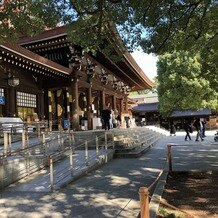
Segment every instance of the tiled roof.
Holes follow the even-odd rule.
[[[137,105],[139,106],[133,107],[133,111],[140,112],[157,112],[158,110],[158,102],[154,103],[144,103]]]
[[[150,93],[142,95],[131,96],[131,98],[137,101],[143,103],[141,102],[146,103],[154,103],[158,102],[158,94],[156,93]]]
[[[133,87],[135,87],[135,90],[139,90],[153,88],[154,84],[145,74],[128,51],[124,50],[122,50],[124,59],[121,62],[120,66],[116,65],[116,68],[113,72],[115,71],[119,72],[120,69],[121,70],[123,75],[119,77],[124,76],[123,80],[130,84]],[[19,40],[18,43],[23,46],[27,46],[36,43],[40,43],[44,41],[50,40],[63,36],[67,36],[67,26],[63,26],[48,30],[47,30],[36,36],[30,37],[24,37]],[[122,44],[122,40],[120,38],[118,33],[116,33],[116,30],[112,28],[112,32],[114,31],[116,34],[116,39],[120,41],[121,45]],[[115,66],[114,63],[111,62],[107,63],[111,66]],[[101,64],[103,60],[103,58],[102,57],[98,60]],[[117,70],[118,66],[119,70]],[[131,84],[130,82],[132,80]]]
[[[35,36],[29,37],[31,36],[22,37],[18,42],[18,44],[23,45],[31,43],[43,41],[59,37],[60,36],[64,36],[68,35],[66,33],[66,28],[65,26],[61,26],[50,30],[47,30]]]
[[[196,111],[191,110],[175,111],[172,113],[170,117],[192,117],[199,116],[197,117],[203,116],[207,116],[211,115],[211,110],[209,109],[204,109]]]

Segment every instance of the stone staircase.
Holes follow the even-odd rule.
[[[127,129],[121,129],[114,131],[114,136],[115,152],[114,157],[119,158],[134,158],[139,157],[151,147],[155,145],[160,139],[164,137],[164,134],[152,130],[145,127],[137,127],[139,128]]]

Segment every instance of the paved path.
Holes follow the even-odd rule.
[[[70,184],[66,187],[52,193],[45,191],[37,191],[37,187],[30,189],[30,181],[25,183],[28,188],[25,190],[24,185],[21,191],[22,184],[16,184],[1,192],[0,205],[0,217],[32,218],[39,217],[62,217],[89,218],[118,217],[124,217],[128,218],[137,217],[139,210],[139,202],[138,191],[140,186],[149,186],[155,179],[161,170],[167,168],[166,159],[167,153],[166,144],[173,143],[188,146],[177,146],[173,147],[173,169],[185,171],[188,170],[217,170],[218,162],[218,144],[213,143],[213,136],[214,132],[211,132],[203,143],[192,141],[184,141],[184,133],[178,133],[177,136],[167,137],[139,158],[119,159],[112,159],[109,163],[79,179]],[[39,187],[44,184],[38,184]]]

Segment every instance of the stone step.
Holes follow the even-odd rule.
[[[143,145],[145,146],[141,146],[137,148],[133,149],[129,151],[122,150],[124,151],[122,153],[121,151],[117,153],[116,151],[114,154],[114,158],[136,158],[141,156],[152,146],[148,145]]]
[[[131,151],[139,148],[143,146],[142,145],[141,143],[135,143],[137,144],[128,145],[130,146],[120,147],[116,147],[115,145],[115,153],[130,152]]]

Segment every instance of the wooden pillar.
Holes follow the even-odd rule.
[[[124,110],[124,99],[122,99],[124,98],[120,99],[120,105],[121,103],[120,107],[120,111],[121,121],[121,127],[123,127],[124,121],[123,123],[124,118],[123,114]]]
[[[122,114],[124,110],[124,102],[123,97],[120,101],[120,105],[121,103],[120,108],[120,113]]]
[[[78,100],[79,96],[78,89],[78,85],[77,72],[75,71],[72,76],[71,90],[72,98],[72,105],[71,118],[72,126],[74,130],[79,130],[79,119],[78,110],[79,104]]]
[[[100,110],[102,111],[104,109],[105,105],[105,92],[106,91],[102,90],[101,95],[101,106]]]
[[[51,100],[52,95],[51,91],[48,91],[48,110],[49,118],[48,116],[49,120],[49,131],[52,131],[52,98]]]
[[[90,85],[90,86],[87,90],[87,112],[88,126],[88,130],[91,130],[92,128],[92,85]]]
[[[37,95],[38,99],[38,104],[39,106],[37,108],[37,112],[40,120],[44,120],[45,114],[45,110],[44,106],[45,108],[44,101],[44,91],[43,91]]]
[[[116,95],[117,94],[113,95],[113,110],[115,111],[117,109],[116,106]]]
[[[61,131],[63,130],[63,116],[64,110],[63,112],[64,105],[63,98],[64,94],[63,91],[64,91],[63,89],[59,89],[58,91],[57,89],[57,110],[58,126],[58,130]]]
[[[44,120],[45,118],[45,110],[46,112],[45,103],[45,92],[42,90],[43,88],[42,89],[43,85],[43,79],[41,77],[38,79],[38,83],[41,90],[37,95],[37,112],[39,120]]]
[[[16,108],[17,102],[16,104],[17,100],[16,102],[15,90],[14,87],[10,87],[9,92],[9,100],[8,98],[9,104],[9,116],[11,117],[15,117],[16,115]]]
[[[128,111],[128,100],[126,95],[125,98],[125,107],[124,109],[127,113]]]

